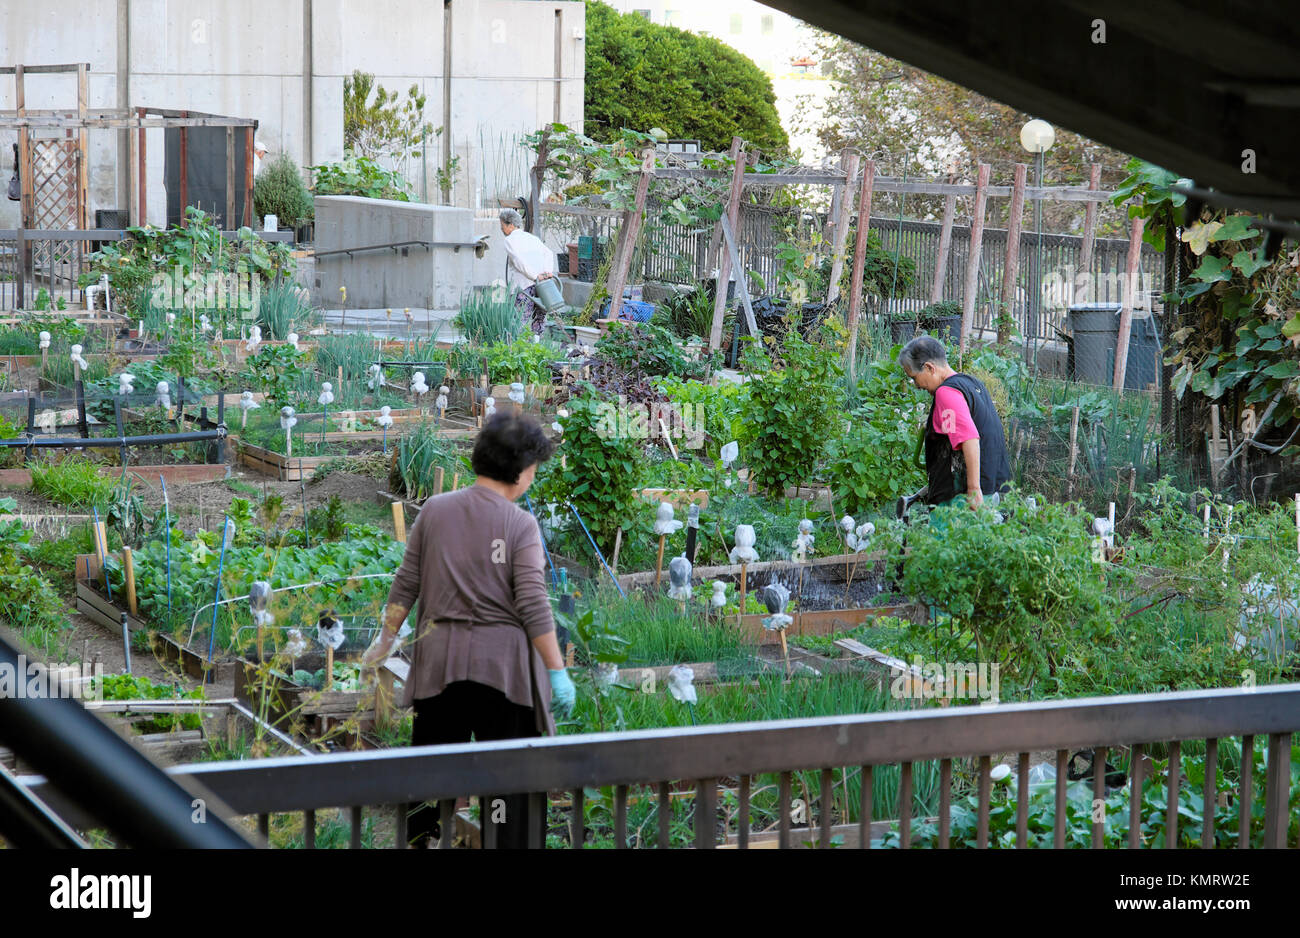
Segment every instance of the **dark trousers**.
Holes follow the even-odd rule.
[[[511,702],[500,690],[475,682],[461,681],[449,685],[439,695],[415,700],[412,746],[451,744],[475,741],[491,741],[539,736],[534,710]],[[494,827],[497,847],[505,849],[527,849],[530,823],[544,835],[545,813],[529,812],[528,794],[479,796],[481,829],[485,844],[490,825]],[[424,848],[428,839],[436,841],[440,835],[439,821],[441,806],[439,801],[436,806],[427,804],[418,807],[409,815],[408,832],[414,846]]]

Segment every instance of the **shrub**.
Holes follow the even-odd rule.
[[[630,372],[639,372],[649,377],[666,376],[702,381],[711,364],[716,364],[716,354],[692,360],[676,342],[671,332],[653,324],[618,323],[595,346],[599,356]]]
[[[744,356],[745,368],[752,376],[748,383],[749,399],[744,410],[745,450],[741,453],[760,489],[776,497],[783,497],[786,487],[806,484],[833,434],[838,428],[840,362],[837,354],[802,339],[794,329],[787,333],[782,350],[785,367],[775,368],[769,355],[759,345],[751,343]]]
[[[644,469],[642,448],[638,440],[613,428],[615,405],[602,401],[589,385],[566,403],[568,415],[559,418],[564,433],[554,456],[539,471],[537,502],[572,502],[608,557],[617,529],[631,530],[639,507],[639,495]]]
[[[378,163],[364,156],[355,156],[349,153],[342,162],[312,166],[314,183],[313,190],[316,195],[346,195],[411,202],[409,183],[398,173],[383,169]]]
[[[267,164],[258,175],[254,183],[254,213],[260,217],[273,213],[281,225],[295,227],[315,213],[312,199],[303,181],[299,168],[287,154],[281,154]]]
[[[850,429],[832,443],[828,473],[837,508],[854,516],[919,488],[925,483],[926,471],[916,462],[918,434],[928,411],[927,396],[906,381],[897,365],[895,358],[872,362],[869,374],[858,381],[859,406],[852,412]]]

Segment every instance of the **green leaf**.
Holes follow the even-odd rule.
[[[1232,266],[1241,272],[1245,277],[1250,277],[1260,270],[1269,266],[1270,262],[1264,258],[1262,250],[1243,251],[1236,252],[1232,259]]]
[[[1214,256],[1205,256],[1200,265],[1192,274],[1194,278],[1208,283],[1229,280],[1231,276],[1229,269],[1229,260]]]
[[[1217,226],[1209,240],[1213,242],[1228,241],[1241,241],[1247,238],[1258,236],[1260,231],[1250,226],[1251,220],[1249,216],[1237,214],[1227,217],[1222,224],[1213,223]]]

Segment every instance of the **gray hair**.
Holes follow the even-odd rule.
[[[500,223],[511,225],[519,228],[523,228],[523,221],[521,215],[516,209],[506,208],[500,211],[499,216]]]
[[[946,348],[937,338],[927,335],[922,335],[914,338],[907,343],[900,352],[898,360],[900,365],[909,373],[916,373],[922,370],[926,363],[947,364]]]

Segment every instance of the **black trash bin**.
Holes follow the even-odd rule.
[[[1071,306],[1068,312],[1068,324],[1073,343],[1071,354],[1071,376],[1082,382],[1108,386],[1113,383],[1116,351],[1118,346],[1120,303],[1094,303]],[[1135,311],[1132,320],[1124,387],[1133,390],[1144,389],[1151,385],[1159,386],[1161,370],[1160,365],[1161,349],[1154,316],[1148,311]]]

